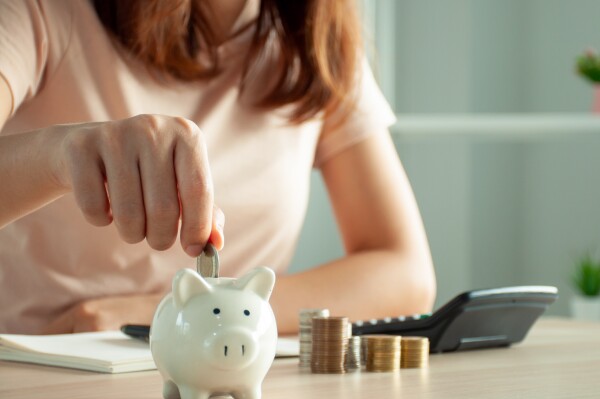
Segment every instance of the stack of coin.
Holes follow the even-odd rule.
[[[300,367],[310,369],[311,365],[312,341],[312,317],[325,317],[329,316],[329,309],[301,309],[299,312],[299,339],[300,343],[299,360]]]
[[[348,349],[346,361],[346,367],[348,370],[359,369],[361,368],[361,364],[362,359],[361,354],[361,336],[353,336],[348,339]]]
[[[367,348],[368,343],[368,339],[373,336],[376,337],[376,338],[382,336],[378,334],[376,335],[365,334],[367,335],[361,335],[361,364],[362,366],[366,366],[366,360],[368,356],[367,354],[368,352],[368,346]]]
[[[386,372],[399,370],[400,366],[401,352],[401,336],[387,335],[366,335],[367,342],[366,346],[367,350],[366,357],[366,370],[372,372]]]
[[[400,361],[401,368],[423,368],[428,366],[429,352],[429,340],[425,337],[407,336],[401,338],[401,363]]]
[[[367,346],[368,336],[370,335],[361,335],[361,365],[364,366],[366,365],[367,351]]]
[[[311,367],[312,373],[346,373],[346,359],[348,348],[348,319],[345,317],[314,317],[312,324],[312,346]]]

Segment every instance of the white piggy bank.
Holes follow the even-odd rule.
[[[150,348],[157,367],[164,379],[163,394],[164,399],[206,399],[213,395],[228,394],[237,399],[242,398],[257,399],[261,397],[261,384],[275,357],[277,334],[275,318],[268,301],[275,282],[275,273],[270,269],[263,267],[254,269],[239,279],[223,278],[204,278],[194,271],[187,269],[180,270],[173,279],[172,292],[163,299],[155,313],[150,332]]]

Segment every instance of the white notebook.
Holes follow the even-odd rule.
[[[119,373],[136,371],[151,370],[156,368],[148,344],[141,340],[132,338],[119,331],[106,331],[100,332],[56,335],[24,335],[0,334],[0,360],[16,361],[71,368],[108,373]],[[279,338],[277,348],[277,357],[298,356],[299,347],[298,340],[291,338]]]

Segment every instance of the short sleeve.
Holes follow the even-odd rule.
[[[52,64],[57,64],[66,46],[70,32],[71,20],[70,7],[67,1],[55,0],[46,2],[31,0],[0,0],[0,74],[7,82],[13,96],[11,116],[22,103],[35,95],[42,85],[49,68]]]
[[[314,166],[319,167],[327,160],[351,146],[374,134],[380,133],[396,122],[395,115],[376,82],[365,57],[361,63],[355,93],[355,105],[350,114],[339,123],[339,117],[335,113],[325,120],[316,151]]]

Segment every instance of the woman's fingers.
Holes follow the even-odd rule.
[[[150,324],[156,308],[164,294],[151,294],[149,295],[117,296],[85,300],[69,308],[49,323],[40,333],[45,334],[55,334],[119,329],[123,324]]]
[[[171,247],[175,241],[178,233],[180,214],[180,206],[177,191],[176,179],[173,164],[172,150],[169,146],[155,153],[148,152],[141,155],[140,166],[146,222],[146,240],[153,249],[160,250],[165,250]]]
[[[210,236],[212,228],[213,198],[213,188],[205,145],[199,128],[191,122],[182,118],[177,118],[176,121],[182,126],[183,134],[177,142],[174,153],[174,163],[180,202],[182,223],[180,236],[181,244],[186,253],[192,257],[197,256],[201,253]]]
[[[162,251],[172,246],[176,238],[181,218],[180,238],[183,249],[191,256],[199,256],[209,239],[219,250],[223,245],[223,228],[224,218],[220,210],[213,212],[213,189],[206,147],[202,133],[196,124],[186,119],[153,115],[142,115],[120,121],[70,126],[65,157],[68,174],[78,204],[88,221],[95,225],[106,225],[114,221],[122,240],[131,243],[136,243],[146,238],[151,247]]]
[[[112,216],[105,186],[105,177],[102,172],[103,168],[102,162],[95,149],[83,135],[79,135],[72,138],[69,142],[68,151],[70,156],[66,157],[69,169],[71,169],[70,180],[76,202],[88,222],[96,226],[106,226],[112,222]]]
[[[73,329],[74,325],[73,315],[71,309],[61,314],[53,320],[40,331],[41,335],[59,334],[63,334],[74,333]]]
[[[146,225],[146,239],[148,243],[153,249],[160,250],[165,250],[171,247],[175,241],[178,233],[180,214],[180,208],[174,174],[171,167],[168,169],[155,166],[150,166],[146,161],[145,166],[142,170],[142,183],[145,207]]]
[[[143,240],[146,236],[146,215],[144,209],[144,202],[141,185],[140,176],[137,163],[130,159],[119,157],[110,156],[111,159],[105,162],[107,185],[112,215],[115,224],[122,239],[129,243],[137,243]]]

